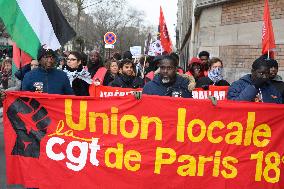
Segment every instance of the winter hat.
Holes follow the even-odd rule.
[[[198,58],[197,57],[193,57],[190,61],[188,65],[195,63],[200,64],[202,64],[202,61]]]
[[[39,49],[38,54],[38,60],[39,60],[43,57],[49,55],[53,57],[54,59],[56,56],[55,52],[51,49],[46,48],[43,46]]]

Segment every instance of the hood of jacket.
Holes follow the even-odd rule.
[[[280,75],[276,75],[272,80],[273,81],[279,81],[279,82],[283,81],[282,77]]]
[[[246,82],[251,84],[252,83],[251,74],[248,74],[244,75],[244,76],[239,79],[242,80]]]

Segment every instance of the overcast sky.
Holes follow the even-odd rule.
[[[179,0],[127,0],[131,6],[135,7],[136,9],[144,11],[146,16],[145,20],[149,23],[155,26],[158,26],[159,22],[159,14],[160,6],[162,6],[163,11],[164,15],[171,38],[173,43],[175,43],[175,29],[177,18],[176,16],[177,12],[177,1]]]

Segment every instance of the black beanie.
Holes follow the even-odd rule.
[[[37,59],[40,60],[43,56],[47,55],[51,55],[54,59],[56,57],[55,52],[51,49],[46,49],[42,47],[41,47],[38,52],[38,56]]]

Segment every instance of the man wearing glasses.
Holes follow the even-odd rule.
[[[24,77],[22,85],[22,89],[23,91],[27,91],[54,94],[70,95],[74,93],[70,85],[70,83],[66,74],[62,71],[55,68],[55,54],[54,50],[41,48],[39,52],[39,54],[38,59],[41,66],[27,73]]]
[[[166,55],[161,58],[158,65],[160,69],[160,73],[154,77],[154,79],[146,84],[143,89],[143,94],[153,95],[166,96],[179,97],[190,98],[192,97],[192,93],[188,90],[189,80],[178,75],[177,72],[177,61],[172,56]]]
[[[232,83],[232,84],[229,89],[228,94],[228,99],[232,100],[241,101],[259,102],[272,103],[278,103],[278,104],[282,103],[282,98],[280,92],[274,87],[269,79],[270,71],[270,67],[269,60],[263,56],[261,56],[253,62],[252,67],[251,74],[248,74],[244,76],[238,80]]]

